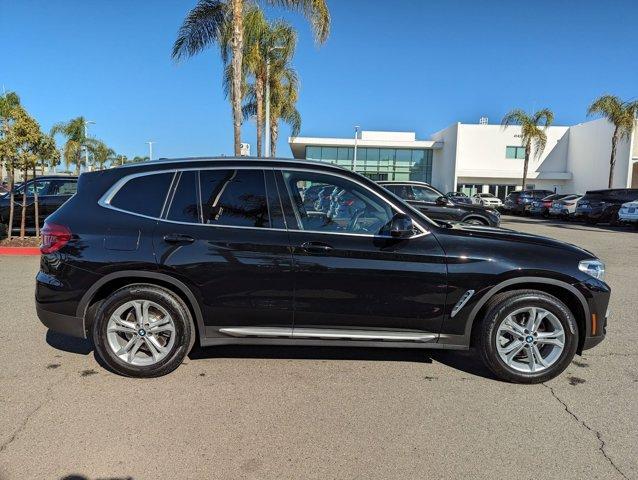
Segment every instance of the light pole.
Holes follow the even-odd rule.
[[[149,160],[152,161],[153,159],[153,154],[152,145],[157,142],[152,141],[148,141],[146,142],[149,146]]]
[[[266,76],[265,97],[266,95],[265,104],[265,157],[271,157],[270,132],[270,79],[269,81],[270,73],[270,53],[274,51],[284,49],[280,46],[273,46],[268,49],[266,57]]]
[[[353,161],[352,167],[353,173],[356,169],[357,153],[357,144],[358,140],[359,126],[355,126],[354,144]]]
[[[85,120],[84,123],[84,128],[85,142],[88,138],[88,125],[90,124],[94,124],[97,122],[93,121],[89,121]],[[89,157],[88,146],[86,143],[84,147],[85,149],[85,161],[86,167],[88,170],[89,162]]]

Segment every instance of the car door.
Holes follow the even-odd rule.
[[[226,168],[178,171],[167,205],[154,233],[154,246],[160,270],[181,280],[195,291],[202,307],[206,337],[237,336],[290,336],[292,332],[293,310],[293,290],[292,257],[272,171],[264,169]]]
[[[278,178],[294,259],[295,285],[295,316],[293,338],[366,339],[432,341],[436,339],[440,328],[446,297],[446,269],[444,253],[434,236],[424,228],[418,227],[411,238],[398,240],[382,233],[394,214],[402,211],[373,189],[348,177],[333,173],[291,169],[282,171]],[[332,185],[346,192],[343,197],[353,200],[349,208],[338,208],[340,214],[332,217],[322,212],[306,210],[300,193],[301,189],[315,183]]]

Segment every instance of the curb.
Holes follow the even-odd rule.
[[[6,255],[7,256],[39,256],[41,253],[38,247],[0,247],[0,256]]]

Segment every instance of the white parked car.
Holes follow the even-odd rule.
[[[500,207],[504,204],[499,198],[490,193],[476,193],[473,197],[474,203],[478,203],[487,207]]]
[[[574,216],[576,208],[578,202],[583,196],[579,194],[575,194],[573,195],[569,195],[560,199],[553,201],[550,207],[549,211],[550,215],[554,215],[564,217],[566,218]]]
[[[618,213],[619,220],[622,222],[630,223],[634,225],[634,227],[638,228],[638,199],[630,202],[624,203],[621,207]]]

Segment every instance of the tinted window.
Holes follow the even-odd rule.
[[[205,224],[251,227],[270,227],[267,203],[267,198],[264,181],[264,172],[260,170],[201,170],[200,175],[203,220]]]
[[[114,207],[131,212],[140,214],[156,218],[159,217],[164,204],[167,192],[173,177],[173,173],[162,173],[160,174],[153,174],[136,177],[128,181],[115,195],[110,204]]]
[[[69,179],[70,180],[54,180],[51,184],[47,193],[47,195],[57,195],[66,196],[75,194],[77,190],[77,181]]]
[[[393,214],[392,208],[380,198],[358,184],[345,178],[326,174],[310,172],[284,172],[284,182],[292,201],[294,211],[295,221],[287,223],[290,229],[308,230],[323,232],[343,232],[376,235],[388,224]],[[321,187],[316,201],[312,203],[304,201],[303,191],[316,185]]]
[[[384,185],[384,187],[396,195],[400,198],[406,200],[413,200],[415,199],[410,186],[408,185]]]
[[[413,185],[412,188],[414,195],[415,199],[422,201],[434,202],[442,195],[438,192],[430,188],[421,186],[417,186]]]
[[[169,220],[192,223],[201,223],[201,219],[199,210],[198,191],[198,171],[186,171],[181,173],[179,181],[168,212],[167,219]]]
[[[39,196],[46,195],[50,185],[51,181],[49,180],[37,180],[35,183],[32,181],[28,182],[27,187],[27,196],[34,196],[34,184],[36,185],[37,192]],[[22,195],[24,190],[24,185],[20,185],[16,190],[16,194]]]

